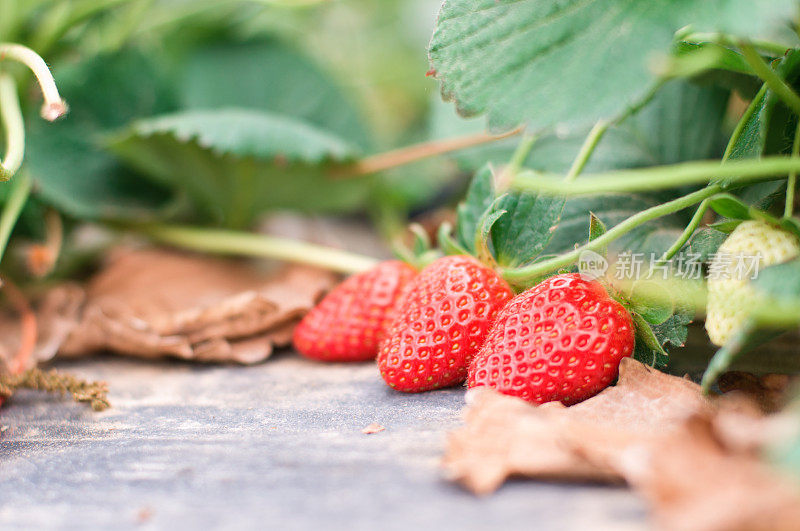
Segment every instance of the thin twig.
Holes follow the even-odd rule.
[[[363,159],[343,168],[339,168],[332,174],[337,177],[353,177],[371,174],[419,161],[428,158],[508,138],[520,133],[524,128],[520,127],[509,132],[498,135],[491,135],[484,133],[442,140],[426,142],[374,155]]]

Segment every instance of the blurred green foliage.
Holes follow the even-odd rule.
[[[37,117],[38,100],[31,77],[20,69],[18,78],[26,95],[28,142],[25,168],[36,180],[36,199],[76,219],[177,219],[194,223],[248,227],[266,210],[281,208],[314,212],[373,213],[380,219],[402,219],[408,211],[431,200],[458,173],[442,160],[357,179],[331,179],[326,171],[368,154],[427,139],[429,103],[436,84],[425,76],[427,65],[425,50],[439,4],[438,0],[346,0],[333,2],[308,0],[0,0],[0,41],[23,43],[41,54],[50,65],[72,112],[55,125],[43,123]]]

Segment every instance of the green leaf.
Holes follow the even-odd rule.
[[[706,58],[702,68],[697,71],[716,69],[753,76],[752,70],[742,55],[734,50],[718,44],[709,42],[699,43],[690,43],[681,41],[675,45],[672,61],[681,61],[689,59],[696,60],[697,56],[702,55]]]
[[[507,211],[506,215],[497,220],[492,229],[491,237],[497,262],[504,267],[512,267],[526,264],[538,256],[549,242],[560,220],[565,202],[564,197],[534,195],[529,193],[525,194],[508,193],[499,202],[496,209]]]
[[[491,235],[494,225],[499,219],[507,214],[506,210],[496,208],[497,203],[501,202],[504,197],[500,197],[489,207],[479,221],[475,244],[477,258],[483,263],[492,264],[496,263],[493,252]]]
[[[747,220],[751,219],[750,211],[750,207],[738,198],[730,194],[720,194],[710,199],[709,206],[719,215],[732,219],[743,220]]]
[[[481,255],[489,249],[495,260],[502,266],[511,267],[530,262],[538,256],[550,240],[560,218],[565,202],[564,198],[523,193],[507,193],[497,198],[491,167],[487,165],[475,174],[465,199],[458,207],[458,235],[462,246],[474,253]],[[483,241],[487,242],[486,249],[476,244]],[[486,219],[491,220],[491,224],[486,223]]]
[[[729,0],[637,2],[626,0],[447,0],[442,6],[429,50],[432,68],[441,82],[443,97],[454,100],[464,116],[487,113],[492,126],[505,128],[525,122],[535,130],[557,125],[575,127],[620,115],[629,106],[643,101],[657,81],[648,64],[654,55],[669,53],[675,32],[690,23],[694,31],[724,32],[744,37],[764,36],[794,18],[796,6],[794,0]]]
[[[657,303],[646,298],[637,297],[634,290],[632,297],[634,323],[636,327],[637,339],[634,357],[638,360],[663,369],[668,360],[668,347],[682,347],[686,342],[688,335],[688,325],[693,321],[694,315],[693,309],[678,302],[683,299],[679,293],[672,297],[673,302],[667,316],[667,307],[663,302]],[[678,283],[673,286],[684,286],[678,289],[691,289],[695,287]],[[657,285],[655,281],[651,281],[650,288]]]
[[[772,91],[763,89],[751,103],[750,114],[744,125],[742,132],[732,145],[729,158],[733,160],[747,158],[755,158],[765,155],[790,154],[797,123],[797,118]],[[736,195],[746,203],[760,209],[768,209],[776,198],[780,196],[785,186],[784,178],[771,181],[757,183],[736,191]],[[791,50],[777,62],[776,72],[796,89],[800,88],[800,51]],[[720,185],[728,185],[727,181],[719,180]]]
[[[780,221],[780,226],[785,230],[791,233],[800,238],[800,222],[797,218],[791,217],[793,218],[782,218]]]
[[[703,228],[695,232],[691,237],[684,248],[688,254],[695,255],[699,261],[706,262],[710,260],[713,254],[715,254],[722,243],[727,239],[728,235],[724,232],[711,228]]]
[[[586,173],[713,158],[720,155],[724,140],[721,130],[728,99],[728,90],[680,81],[673,81],[666,84],[648,105],[620,125],[610,129],[602,139],[586,168]],[[609,228],[640,211],[681,195],[683,190],[658,193],[626,193],[572,198],[567,201],[558,227],[543,254],[559,254],[587,241],[586,219],[590,211]],[[689,220],[690,211],[644,225],[612,244],[612,251],[625,249],[637,252],[663,252],[675,241]],[[564,138],[554,135],[545,136],[536,142],[525,164],[526,168],[555,173],[565,173],[579,150],[587,130]],[[433,134],[441,137],[474,132],[482,128],[478,121],[458,119],[451,110],[440,104],[434,108]],[[486,161],[499,165],[509,160],[516,144],[512,141],[458,154],[457,159],[465,169]],[[476,204],[477,217],[484,211],[488,203],[480,203],[487,192],[478,188],[466,202]],[[481,183],[485,187],[491,184],[488,180]]]
[[[589,234],[588,241],[593,241],[601,236],[607,232],[607,229],[604,223],[592,212],[590,212],[589,230]],[[599,253],[605,256],[606,252],[605,248]]]
[[[771,266],[759,271],[757,278],[752,282],[757,291],[779,300],[795,300],[800,299],[800,260],[796,259],[788,262]]]
[[[726,234],[730,234],[740,223],[741,225],[742,220],[726,220],[711,224],[709,227],[719,232],[722,232]]]
[[[263,40],[238,43],[224,42],[197,48],[187,60],[181,84],[181,100],[184,108],[195,110],[217,109],[234,107],[253,109],[292,117],[330,132],[362,148],[368,147],[371,143],[359,112],[329,73],[325,72],[308,57],[285,44],[274,40]]]
[[[460,245],[452,236],[452,225],[448,222],[443,222],[439,227],[437,234],[437,242],[439,246],[446,255],[467,255],[471,253]]]
[[[722,133],[722,123],[725,116],[729,92],[722,88],[676,80],[664,85],[649,104],[621,124],[608,130],[586,166],[585,172],[590,173],[707,159],[720,154],[725,139]],[[565,173],[579,151],[590,129],[584,128],[565,135],[548,134],[537,140],[524,164],[525,167],[551,173]],[[480,119],[465,119],[458,116],[451,107],[437,100],[432,103],[430,133],[432,138],[443,138],[483,132],[485,127]],[[474,171],[489,162],[498,165],[508,163],[518,142],[516,138],[458,152],[453,155],[460,167],[467,171]]]
[[[663,293],[658,297],[644,297],[641,292],[652,293],[656,290],[666,291],[666,288],[662,287],[657,280],[645,280],[634,284],[630,297],[633,311],[640,315],[648,323],[652,325],[662,324],[670,318],[673,314],[674,308],[672,304],[665,304],[663,301],[670,299],[669,293]],[[641,282],[646,282],[651,285],[645,290],[641,289]]]
[[[26,149],[26,165],[34,179],[37,193],[42,200],[70,215],[81,218],[130,218],[138,220],[159,216],[169,204],[173,196],[169,189],[145,180],[124,166],[103,148],[104,135],[136,118],[175,110],[175,100],[156,67],[144,56],[130,49],[118,53],[100,55],[55,71],[61,93],[70,105],[69,115],[54,123],[43,122],[37,113],[32,113],[27,122]]]
[[[479,221],[494,200],[495,196],[493,171],[491,165],[486,165],[475,173],[469,187],[464,201],[457,206],[457,235],[460,245],[471,253],[475,253],[476,249],[475,244]]]
[[[780,335],[784,331],[764,330],[758,330],[749,320],[738,330],[734,331],[733,335],[724,346],[717,351],[710,361],[706,370],[703,375],[701,383],[703,391],[707,393],[716,381],[738,358],[754,348]]]
[[[307,211],[349,211],[363,204],[367,190],[362,179],[335,179],[325,173],[336,165],[351,160],[356,153],[353,147],[337,137],[294,119],[251,110],[225,109],[206,111],[191,111],[138,121],[110,141],[111,149],[133,166],[164,183],[186,192],[201,209],[218,222],[235,227],[246,226],[262,211],[272,208],[291,208]]]
[[[632,314],[636,331],[636,339],[633,358],[642,363],[661,369],[666,368],[669,360],[669,355],[664,349],[660,341],[656,335],[651,325],[641,316],[636,313]]]

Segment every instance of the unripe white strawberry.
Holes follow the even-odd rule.
[[[705,326],[711,342],[718,346],[723,346],[745,322],[748,315],[748,309],[755,302],[756,294],[749,282],[757,260],[757,270],[790,260],[800,255],[800,243],[794,235],[761,221],[744,221],[736,228],[719,248],[709,267],[707,313]]]

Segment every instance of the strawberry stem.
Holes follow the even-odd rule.
[[[555,195],[575,196],[601,193],[651,191],[688,185],[706,183],[714,180],[723,179],[731,183],[746,181],[753,182],[773,179],[784,176],[793,171],[800,171],[800,157],[792,156],[771,156],[758,159],[745,159],[725,162],[709,161],[692,162],[637,169],[613,171],[591,175],[584,179],[572,182],[566,182],[562,179],[545,177],[538,173],[522,171],[512,185],[517,189],[548,193]]]
[[[681,235],[663,255],[658,262],[661,264],[665,263],[677,254],[686,243],[690,239],[694,232],[700,225],[709,205],[709,199],[706,199],[701,202],[690,221],[684,230]]]
[[[25,146],[25,135],[24,124],[14,80],[10,75],[4,73],[0,75],[0,116],[6,140],[6,149],[5,156],[0,163],[0,181],[9,181],[19,169],[23,161]]]
[[[800,97],[766,62],[758,52],[753,45],[745,41],[740,41],[739,46],[743,56],[752,69],[761,80],[796,114],[800,115]]]
[[[786,195],[784,214],[784,218],[790,218],[793,214],[795,195],[796,182],[797,178],[797,171],[792,171],[789,175],[787,182]],[[800,155],[800,121],[798,124],[793,141],[792,156],[796,156]]]
[[[599,120],[593,127],[582,146],[576,158],[573,162],[567,174],[564,179],[565,182],[572,182],[577,176],[581,174],[596,148],[610,126],[610,122]]]
[[[43,93],[44,101],[41,111],[41,116],[48,121],[53,121],[67,112],[67,105],[60,96],[54,79],[44,60],[34,51],[22,45],[10,43],[0,43],[0,60],[11,59],[21,63],[28,67],[35,75]]]
[[[195,251],[214,253],[224,255],[232,255],[271,258],[309,265],[349,274],[366,271],[378,264],[377,259],[311,243],[265,235],[234,231],[182,226],[174,226],[155,224],[130,227],[156,241]]]
[[[27,172],[23,171],[18,178],[11,183],[12,188],[0,216],[0,261],[2,261],[9,239],[21,212],[31,192],[32,186],[31,177]]]
[[[612,228],[597,238],[569,252],[553,258],[515,269],[505,269],[501,271],[504,278],[512,284],[520,284],[537,279],[558,269],[572,265],[580,258],[581,253],[588,250],[596,252],[637,227],[649,221],[677,212],[702,201],[720,192],[722,188],[718,185],[713,185],[668,202],[649,208],[634,215]]]

